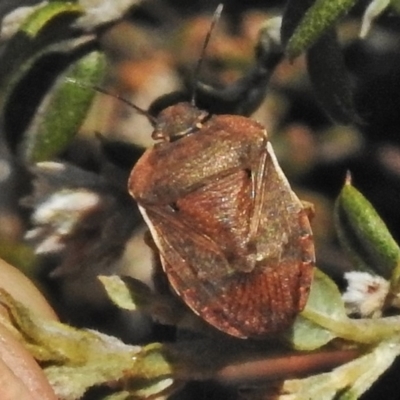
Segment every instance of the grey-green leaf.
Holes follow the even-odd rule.
[[[149,287],[147,287],[144,283],[132,278],[123,278],[116,275],[110,276],[99,276],[98,278],[103,285],[108,295],[115,305],[123,309],[132,311],[142,307],[146,307],[151,300],[152,294]]]
[[[282,45],[286,47],[287,44],[303,17],[310,7],[314,4],[316,0],[305,0],[301,1],[295,0],[288,0],[282,17],[281,34],[281,41]]]
[[[62,14],[69,13],[75,14],[77,13],[81,14],[83,10],[81,6],[70,1],[54,1],[47,4],[43,7],[37,10],[29,16],[25,22],[21,25],[20,30],[30,37],[33,38],[40,34],[46,26],[48,24],[56,17]]]
[[[296,57],[306,50],[320,38],[323,33],[324,33],[336,23],[338,19],[346,13],[353,7],[357,0],[316,0],[314,4],[307,10],[288,42],[285,50],[288,57],[292,59]]]
[[[123,309],[132,311],[139,310],[148,314],[161,323],[169,325],[177,325],[182,319],[187,320],[191,318],[184,318],[188,310],[183,306],[181,302],[176,300],[173,296],[165,296],[151,291],[143,282],[128,276],[122,277],[113,275],[111,276],[99,276],[99,280],[103,285],[107,294],[115,305]]]
[[[73,51],[76,46],[76,40],[72,39],[73,31],[70,26],[74,19],[82,13],[80,6],[69,2],[63,2],[59,1],[45,4],[31,13],[19,27],[19,31],[7,41],[1,54],[0,71],[0,119],[5,136],[11,149],[14,150],[27,123],[33,112],[31,104],[38,101],[34,97],[40,98],[44,89],[44,83],[51,79],[49,75],[57,73],[57,63],[52,63],[52,68],[47,70],[46,79],[37,76],[37,69],[33,80],[29,81],[30,73],[34,68],[44,57],[52,52],[59,52],[63,54]],[[86,38],[85,41],[94,40]]]
[[[352,186],[349,176],[336,201],[334,216],[337,233],[341,244],[353,262],[356,268],[370,272],[377,273],[386,278],[390,279],[394,273],[400,261],[400,249],[387,228],[387,227],[369,201],[356,189]]]
[[[71,37],[71,31],[69,27],[72,21],[78,16],[82,14],[82,9],[79,5],[68,2],[62,2],[58,1],[46,4],[42,7],[37,9],[27,17],[25,21],[21,24],[17,33],[7,41],[6,46],[2,55],[2,61],[0,64],[0,85],[7,87],[11,76],[17,73],[26,60],[30,59],[34,54],[43,52],[44,48],[50,45],[65,39]]]
[[[160,396],[165,392],[173,389],[175,370],[166,357],[166,353],[163,345],[155,343],[143,347],[125,344],[117,338],[92,330],[74,328],[60,322],[46,319],[34,313],[23,305],[15,300],[5,290],[0,290],[0,303],[8,312],[17,336],[37,360],[43,363],[44,371],[58,398],[62,400],[71,400],[81,398],[88,389],[94,386],[105,385],[112,385],[116,391],[128,391],[132,398],[145,398]]]
[[[82,82],[89,86],[99,85],[104,76],[106,63],[104,53],[93,51],[78,60],[69,67],[64,75],[60,76],[51,90],[45,98],[25,134],[22,159],[29,162],[37,162],[51,159],[66,148],[84,120],[91,105],[96,92],[92,89],[80,86],[72,81]]]
[[[396,337],[391,340],[386,341],[379,344],[362,357],[336,368],[332,371],[302,379],[287,380],[280,390],[286,394],[278,398],[331,400],[336,399],[344,400],[357,399],[388,369],[395,359],[400,353],[399,338]]]

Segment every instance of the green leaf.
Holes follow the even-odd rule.
[[[288,0],[282,17],[281,32],[281,44],[285,47],[302,19],[304,15],[308,10],[315,2],[317,0],[305,0],[301,1],[295,0]]]
[[[120,308],[132,311],[137,310],[147,313],[160,323],[168,325],[175,325],[179,324],[183,321],[188,323],[190,327],[196,327],[196,323],[199,323],[200,319],[192,314],[182,303],[173,296],[167,296],[151,292],[149,288],[142,282],[131,277],[114,276],[98,276],[111,300]],[[192,317],[195,322],[191,323]]]
[[[397,336],[392,339],[379,344],[365,355],[334,369],[330,372],[309,377],[304,379],[288,380],[282,385],[281,392],[286,394],[281,397],[277,397],[282,399],[289,398],[293,399],[344,400],[357,399],[370,388],[373,383],[389,368],[395,359],[400,353],[400,348],[399,337]]]
[[[293,354],[275,344],[272,348],[268,343],[245,341],[227,337],[223,335],[166,345],[155,343],[143,347],[126,345],[118,339],[94,331],[73,328],[56,321],[43,319],[12,298],[6,291],[0,289],[0,302],[8,312],[14,328],[13,332],[43,365],[45,373],[60,400],[71,400],[82,397],[89,387],[103,385],[112,387],[116,394],[110,398],[118,399],[135,398],[139,399],[156,398],[170,394],[178,388],[180,384],[192,380],[205,380],[216,379],[222,382],[244,382],[249,379],[260,379],[264,376],[284,377],[293,370],[286,367]],[[338,393],[343,395],[351,383],[351,395],[361,393],[389,366],[400,351],[399,326],[399,318],[385,322],[390,325],[389,339],[373,348],[371,353],[334,370],[333,374],[323,374],[302,380],[287,381],[284,388],[287,393],[306,396],[295,398],[321,398],[331,399],[326,395]],[[303,361],[315,362],[321,367],[328,365],[337,365],[338,359],[331,361],[329,351],[314,358],[314,353],[302,355],[297,359],[300,369]],[[382,319],[375,321],[352,321],[348,323],[347,329],[363,332],[368,330],[368,324],[377,326],[382,324]],[[336,296],[334,286],[322,275],[317,273],[317,281],[321,281],[317,292],[325,289]],[[336,321],[342,316],[340,308],[331,305],[320,305],[321,312],[331,310]],[[346,355],[341,350],[339,359],[353,359],[358,353],[357,349]],[[264,372],[259,370],[260,364],[267,368]],[[314,294],[315,298],[312,303],[322,296]],[[310,366],[303,365],[305,370],[310,371]],[[326,320],[333,320],[326,315]],[[318,397],[322,393],[326,397]]]
[[[167,391],[171,391],[174,384],[173,373],[173,368],[166,357],[163,345],[159,344],[153,344],[142,347],[125,344],[118,339],[92,330],[77,329],[53,320],[43,319],[15,300],[4,290],[0,288],[0,303],[8,310],[15,333],[36,359],[44,365],[44,371],[58,398],[66,400],[73,400],[82,397],[89,387],[112,384],[117,392],[127,390],[132,397],[139,398],[147,398],[151,396],[158,396]]]
[[[131,356],[140,352],[140,347],[134,346],[126,346],[112,338],[93,331],[85,330],[79,330],[61,323],[57,321],[44,319],[32,312],[21,303],[13,299],[4,289],[0,289],[0,302],[8,311],[12,322],[14,326],[21,334],[21,339],[32,354],[37,360],[49,363],[62,364],[70,366],[79,365],[83,363],[89,362],[91,358],[98,358],[102,354],[107,353],[112,350],[117,357],[125,351]]]
[[[129,277],[125,278],[115,275],[111,276],[99,276],[98,278],[101,282],[111,300],[119,307],[123,309],[132,311],[147,305],[152,301],[152,294],[149,287],[140,281]]]
[[[104,76],[106,63],[104,54],[94,50],[80,59],[70,66],[64,75],[59,77],[53,88],[44,100],[25,134],[23,155],[23,159],[29,162],[38,162],[51,159],[66,148],[84,120],[95,96],[95,91],[76,84],[72,81],[84,82],[88,86],[94,86],[99,84]]]
[[[306,307],[303,313],[306,313],[310,311],[328,316],[339,322],[347,319],[343,302],[339,291],[336,284],[326,275],[316,268],[314,278]],[[297,318],[288,335],[288,340],[293,347],[299,350],[314,350],[324,345],[336,337],[334,332],[319,325],[301,315]]]
[[[106,352],[100,348],[98,356],[78,365],[52,365],[45,368],[46,375],[56,394],[62,399],[74,400],[82,397],[88,388],[102,384],[112,384],[118,391],[113,398],[122,399],[127,398],[146,399],[153,396],[158,397],[173,390],[174,388],[173,371],[171,366],[164,356],[163,346],[159,344],[152,344],[143,347],[141,351],[135,354],[127,351],[128,346],[121,343],[118,339],[107,337],[107,340],[114,340],[116,344],[115,351]],[[123,356],[124,345],[126,354]],[[97,335],[105,336],[98,333]],[[116,348],[121,345],[120,349]]]
[[[315,43],[306,54],[308,71],[313,88],[318,100],[323,108],[329,116],[338,123],[347,124],[354,122],[358,119],[355,110],[353,99],[352,83],[350,79],[345,65],[343,56],[337,38],[335,29],[328,29]]]
[[[137,397],[146,399],[155,395],[167,392],[171,390],[174,383],[174,378],[175,369],[171,364],[169,360],[168,353],[165,349],[164,345],[157,343],[146,345],[137,357],[135,364],[135,369],[127,372],[125,376],[125,387],[130,393],[134,393]],[[146,377],[148,381],[143,381],[141,377]]]
[[[355,343],[374,344],[389,339],[393,336],[398,334],[399,330],[400,316],[371,319],[351,319],[347,317],[341,295],[335,283],[327,276],[317,269],[316,271],[309,298],[306,307],[297,319],[287,337],[291,345],[298,350],[310,350],[317,349],[335,338],[341,338]]]
[[[344,186],[336,201],[334,214],[337,233],[341,244],[352,260],[356,268],[369,272],[374,272],[379,274],[388,279],[395,275],[398,276],[397,270],[400,260],[400,249],[382,220],[369,201],[356,189],[352,186],[350,177],[348,177]],[[391,278],[397,281],[399,278]]]
[[[292,59],[296,57],[306,50],[320,38],[323,33],[324,33],[335,24],[337,20],[350,10],[357,1],[358,0],[316,0],[314,4],[306,11],[301,21],[288,41],[286,48],[286,53],[289,58]]]
[[[55,18],[61,15],[70,14],[76,15],[82,13],[83,11],[82,7],[74,2],[68,1],[54,1],[48,3],[31,14],[24,23],[20,26],[20,32],[24,33],[29,37],[34,38],[43,31],[44,28]]]
[[[47,3],[42,7],[31,13],[21,25],[18,33],[8,40],[5,47],[0,65],[0,79],[1,85],[7,88],[8,83],[21,67],[28,60],[34,55],[38,53],[43,53],[43,49],[50,45],[71,37],[73,35],[70,26],[71,22],[83,12],[82,8],[78,5],[68,2],[58,2]],[[4,86],[4,82],[8,82]]]
[[[59,63],[53,62],[51,69],[47,68],[47,75],[37,77],[30,82],[26,80],[32,70],[45,55],[57,51],[61,53],[66,53],[72,51],[77,47],[76,39],[71,39],[74,34],[70,26],[72,21],[83,12],[78,6],[69,3],[55,2],[51,4],[47,4],[30,14],[21,26],[21,30],[7,41],[1,55],[0,70],[0,103],[1,117],[4,127],[4,133],[9,142],[10,147],[15,151],[16,143],[20,136],[19,126],[24,125],[26,128],[26,123],[32,115],[32,105],[28,103],[35,95],[39,96],[44,84],[51,79],[47,76],[58,72]],[[8,113],[18,116],[14,119],[9,120]],[[29,90],[18,86],[22,83],[29,86]],[[84,45],[81,37],[79,46]],[[18,99],[14,98],[19,95]]]

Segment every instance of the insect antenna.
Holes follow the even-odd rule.
[[[143,115],[148,119],[152,126],[156,126],[157,120],[149,112],[141,108],[128,100],[119,94],[113,93],[101,87],[94,85],[88,85],[84,83],[71,78],[67,78],[67,82],[68,81],[77,85],[83,88],[91,89],[103,94],[110,96],[124,103],[132,108],[140,114]]]
[[[196,104],[196,93],[197,83],[203,62],[206,50],[211,38],[212,33],[216,25],[220,18],[223,9],[223,5],[221,2],[217,7],[213,15],[212,21],[203,44],[199,59],[198,59],[196,67],[194,71],[191,94],[191,103],[194,107]]]

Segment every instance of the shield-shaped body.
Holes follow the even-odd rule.
[[[160,254],[162,265],[172,288],[193,311],[214,327],[228,334],[243,338],[259,338],[275,334],[289,327],[295,317],[305,306],[313,275],[314,253],[311,228],[306,210],[291,188],[278,163],[264,127],[247,117],[229,115],[209,116],[187,103],[181,103],[163,111],[159,118],[160,124],[152,136],[165,139],[146,152],[132,170],[129,182],[129,191],[137,201]],[[187,107],[189,118],[181,115]],[[177,122],[177,115],[183,119]]]

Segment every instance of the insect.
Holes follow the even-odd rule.
[[[306,303],[313,275],[314,249],[310,224],[306,210],[291,188],[278,163],[264,127],[252,119],[236,115],[212,115],[196,107],[193,101],[179,103],[165,108],[153,122],[154,128],[152,138],[158,142],[144,153],[131,172],[128,185],[129,191],[137,202],[159,252],[162,265],[172,288],[193,311],[214,327],[230,335],[241,338],[260,338],[275,334],[289,327]]]

